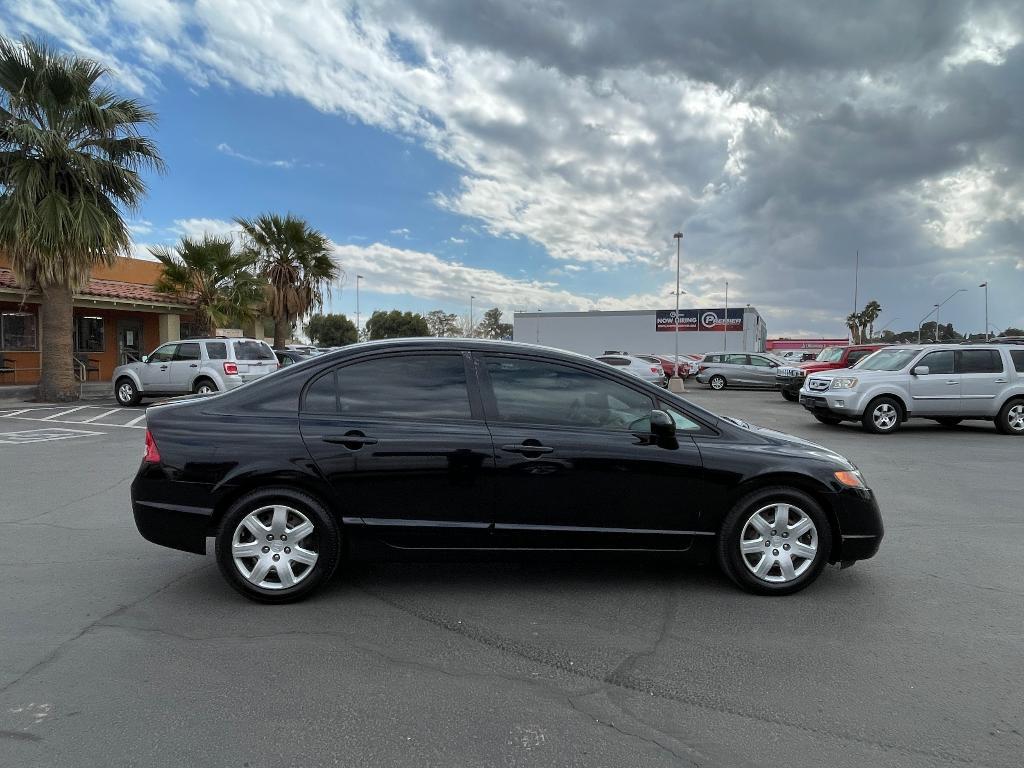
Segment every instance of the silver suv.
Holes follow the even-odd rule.
[[[145,397],[196,393],[208,393],[233,389],[277,370],[279,365],[273,349],[264,341],[245,338],[212,338],[167,342],[139,361],[116,367],[113,376],[115,398],[123,406],[135,406]]]
[[[833,370],[808,376],[799,394],[799,402],[820,421],[829,425],[858,419],[866,431],[882,434],[894,432],[909,418],[920,417],[932,419],[946,426],[953,426],[966,419],[992,420],[1002,434],[1024,435],[1024,347],[1008,345],[981,344],[977,345],[940,345],[887,347],[861,361],[855,369]]]

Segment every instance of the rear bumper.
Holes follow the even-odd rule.
[[[150,542],[171,548],[201,554],[206,554],[206,540],[213,518],[214,508],[202,506],[190,506],[157,500],[162,497],[152,493],[156,486],[165,484],[157,480],[148,480],[140,475],[131,486],[132,509],[136,526],[142,536]]]

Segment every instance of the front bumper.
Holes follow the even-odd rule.
[[[791,393],[795,395],[799,393],[806,380],[805,376],[796,377],[782,376],[776,376],[776,386],[782,391]]]
[[[834,560],[846,562],[871,558],[877,553],[884,535],[884,528],[879,507],[873,492],[867,489],[845,489],[838,494],[834,508],[840,532],[840,539],[838,548],[834,550]]]
[[[816,413],[828,414],[846,419],[858,419],[862,413],[861,402],[862,398],[858,393],[848,390],[836,390],[812,391],[805,387],[799,389],[799,403],[809,411]]]

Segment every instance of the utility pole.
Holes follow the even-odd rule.
[[[684,387],[683,382],[679,375],[679,327],[680,277],[681,242],[684,233],[676,231],[673,236],[677,245],[676,279],[675,302],[674,333],[674,365],[673,374],[668,383],[670,392],[684,392]]]
[[[725,286],[725,317],[723,325],[724,328],[723,333],[723,350],[727,351],[728,331],[728,312],[729,308],[728,299],[728,292],[729,284],[726,279]]]
[[[859,248],[856,252],[855,273],[854,299],[853,304],[853,313],[857,313],[858,309],[859,279]]]
[[[470,300],[470,315],[469,330],[467,335],[471,338],[474,336],[474,325],[473,302],[476,297],[471,295]]]
[[[357,274],[356,279],[356,318],[357,342],[359,341],[360,331],[360,281],[365,277]]]
[[[985,289],[985,329],[984,333],[986,343],[989,339],[989,332],[988,309],[988,282],[986,281],[978,286]]]

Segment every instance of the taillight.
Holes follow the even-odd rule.
[[[144,463],[158,463],[162,460],[158,449],[150,430],[147,429],[145,436],[145,444]]]
[[[238,367],[236,363],[232,362],[224,362],[223,365],[224,373],[227,375],[238,375]]]
[[[651,370],[652,373],[664,373],[663,369],[661,369],[657,367],[652,366],[650,370]]]
[[[708,366],[701,365],[699,366],[698,367],[698,373],[701,372],[705,371],[708,367]]]

